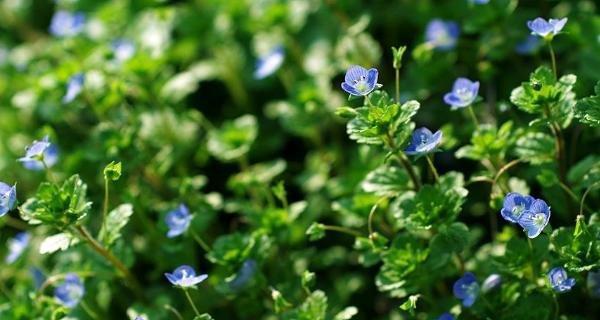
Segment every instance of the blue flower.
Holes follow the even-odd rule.
[[[453,320],[455,319],[453,315],[449,313],[445,312],[447,313],[444,313],[437,318],[437,320]]]
[[[257,263],[254,259],[249,259],[244,262],[234,278],[229,284],[232,289],[237,290],[243,288],[253,277],[257,270]]]
[[[117,39],[112,42],[111,46],[113,54],[117,61],[125,61],[131,58],[135,53],[136,49],[134,43],[128,40],[124,39]]]
[[[600,298],[600,270],[598,271],[591,271],[588,273],[587,280],[587,286],[590,293],[592,297],[599,298]]]
[[[441,141],[442,136],[442,132],[439,130],[433,134],[428,128],[422,127],[414,130],[409,146],[405,149],[405,153],[409,155],[423,155],[434,151]]]
[[[57,147],[53,144],[49,142],[48,136],[45,136],[42,141],[34,141],[31,145],[26,147],[26,155],[18,160],[23,163],[24,167],[30,170],[44,170],[44,165],[49,168],[53,166],[58,160],[58,151]]]
[[[438,19],[433,19],[435,20],[430,21],[426,27],[425,36],[426,42],[434,48],[442,51],[446,51],[452,49],[456,46],[457,40],[460,33],[460,29],[457,23],[450,21],[446,21]]]
[[[30,239],[30,235],[26,232],[20,232],[12,239],[8,240],[8,244],[9,254],[6,256],[5,261],[7,264],[11,264],[17,260],[20,257],[27,247]]]
[[[476,100],[480,84],[478,81],[474,82],[466,78],[457,78],[453,85],[452,91],[444,95],[444,100],[446,104],[450,105],[452,110],[469,106]]]
[[[377,83],[378,77],[378,70],[374,68],[368,70],[360,66],[355,65],[350,67],[347,71],[345,75],[345,81],[341,85],[342,89],[351,95],[356,96],[365,96],[372,92],[378,85]]]
[[[462,301],[463,306],[468,307],[473,305],[478,295],[479,295],[480,287],[475,276],[471,272],[466,272],[463,277],[459,279],[454,283],[453,288],[453,295]]]
[[[80,302],[84,295],[85,291],[84,286],[80,278],[76,274],[70,273],[65,276],[65,281],[59,286],[55,288],[54,295],[55,298],[59,303],[68,308],[73,308]]]
[[[551,215],[550,208],[546,203],[546,202],[540,199],[536,199],[531,205],[529,210],[525,210],[520,217],[517,223],[526,231],[529,238],[534,238],[538,236],[546,226],[548,223]]]
[[[4,216],[7,212],[13,209],[16,203],[16,185],[11,186],[3,182],[0,182],[0,217]]]
[[[539,37],[530,34],[524,39],[516,44],[515,49],[516,52],[523,55],[534,53],[540,46],[541,44]]]
[[[183,265],[175,269],[173,273],[165,273],[166,278],[174,285],[183,288],[193,287],[205,280],[208,276],[204,274],[197,276],[195,270],[191,267],[187,265]]]
[[[555,291],[560,293],[570,291],[575,284],[575,279],[567,277],[566,270],[562,267],[555,267],[549,271],[548,275],[550,283],[552,287]]]
[[[60,37],[66,37],[73,36],[81,32],[85,26],[85,15],[81,12],[76,12],[74,13],[70,12],[61,10],[54,13],[52,18],[49,30],[51,34]]]
[[[540,16],[532,21],[527,21],[527,25],[530,30],[532,35],[537,35],[542,37],[546,39],[551,39],[557,34],[561,31],[567,22],[568,18],[559,19],[550,19],[547,21]]]
[[[77,73],[69,78],[66,89],[66,92],[62,100],[63,103],[70,103],[80,94],[83,89],[85,78],[84,73]]]
[[[255,68],[254,77],[256,79],[262,79],[268,77],[279,69],[283,62],[285,57],[285,53],[283,47],[277,46],[264,56],[257,60]]]
[[[502,277],[498,274],[492,274],[486,278],[483,283],[481,287],[482,292],[487,292],[492,290],[496,288],[500,285],[502,281]]]
[[[187,231],[193,218],[190,214],[188,208],[184,204],[180,204],[179,207],[167,213],[165,220],[169,230],[166,237],[172,238],[180,235]]]
[[[501,214],[504,219],[512,223],[518,223],[520,218],[526,210],[529,210],[532,204],[536,200],[532,197],[527,195],[522,195],[516,192],[512,192],[505,195],[503,207],[501,210]]]

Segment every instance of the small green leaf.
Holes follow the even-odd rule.
[[[46,237],[42,242],[39,249],[40,254],[46,254],[53,253],[57,251],[63,251],[67,249],[71,246],[79,242],[77,238],[73,237],[70,233],[60,233],[50,236]]]
[[[554,161],[554,140],[550,135],[539,132],[530,132],[516,140],[515,152],[522,160],[534,164],[539,164]]]
[[[274,307],[275,313],[279,314],[288,309],[292,306],[289,302],[287,302],[280,292],[272,287],[271,292],[271,296],[273,300]]]
[[[248,153],[258,134],[258,126],[256,118],[252,115],[244,115],[232,121],[225,122],[219,129],[211,130],[208,135],[207,148],[211,155],[224,162],[230,162],[238,159]]]
[[[361,184],[362,189],[367,192],[379,195],[385,195],[392,196],[410,188],[408,176],[405,171],[397,167],[386,165],[382,165],[368,174]]]
[[[415,295],[411,295],[405,302],[400,305],[400,309],[407,311],[412,315],[415,311],[417,306],[416,307],[417,301],[421,295],[417,294]]]
[[[308,235],[310,241],[315,241],[320,239],[324,237],[325,236],[325,232],[324,225],[319,223],[312,223],[309,227],[306,232],[306,235]]]
[[[114,163],[116,162],[113,161],[105,167],[103,172],[104,174],[104,179],[114,181],[118,181],[121,176],[121,171],[122,167],[121,162]]]
[[[595,91],[595,95],[580,99],[577,103],[575,107],[575,115],[581,123],[594,127],[600,127],[600,81],[598,81],[594,89]]]
[[[121,237],[121,230],[128,222],[133,213],[133,206],[130,204],[122,204],[116,208],[111,211],[107,216],[101,229],[99,233],[99,238],[105,245],[109,246],[113,244],[117,239]]]
[[[210,315],[207,313],[203,313],[205,314],[202,314],[198,316],[194,317],[194,320],[214,320],[214,318]]]
[[[347,307],[343,310],[338,313],[334,316],[334,320],[348,320],[353,318],[357,313],[358,315],[358,308],[357,308],[353,306],[348,306],[350,307]]]
[[[305,290],[310,290],[314,285],[316,280],[315,273],[305,270],[302,275],[302,277],[301,282],[303,287],[307,289]]]
[[[402,65],[402,58],[407,48],[406,46],[401,46],[397,48],[396,47],[392,47],[393,63],[393,68],[396,69],[400,69]]]

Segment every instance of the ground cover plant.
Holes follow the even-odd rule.
[[[596,1],[451,0],[447,1],[214,0],[178,1],[142,0],[2,0],[0,8],[0,319],[302,319],[598,319],[600,312],[600,17]]]

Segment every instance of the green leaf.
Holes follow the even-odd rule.
[[[574,185],[578,185],[582,187],[586,188],[599,181],[600,181],[600,157],[595,155],[590,155],[585,158],[574,165],[569,169],[567,177],[569,182],[570,182]]]
[[[42,223],[53,226],[62,230],[86,217],[89,211],[92,203],[86,200],[87,185],[79,178],[79,175],[74,175],[63,183],[60,187],[56,185],[46,182],[41,183],[34,198],[29,199],[22,205],[20,210],[22,218],[32,224]]]
[[[113,161],[107,165],[104,169],[103,173],[104,175],[104,179],[114,181],[118,181],[121,176],[121,171],[122,167],[121,162],[114,163],[116,162]]]
[[[432,239],[430,243],[430,253],[426,262],[429,267],[433,269],[444,267],[452,257],[453,254],[462,252],[468,245],[470,238],[468,227],[464,224],[459,222],[455,222],[447,227],[442,227],[436,235]]]
[[[325,236],[325,232],[324,225],[319,223],[313,222],[309,227],[306,232],[306,234],[309,238],[310,241],[315,241],[320,239],[324,237]]]
[[[59,233],[45,238],[40,245],[39,252],[41,254],[46,254],[53,253],[57,251],[63,251],[67,249],[71,246],[79,242],[78,238],[74,237],[69,233]]]
[[[269,185],[274,179],[285,171],[287,166],[287,162],[281,159],[277,159],[269,162],[255,164],[244,170],[230,177],[227,183],[228,187],[235,191],[240,193],[244,191],[244,190],[255,189]]]
[[[285,299],[279,291],[273,288],[271,290],[271,296],[273,300],[274,307],[275,313],[279,314],[291,307],[291,304],[285,300]]]
[[[99,239],[107,246],[111,246],[117,239],[121,237],[121,230],[128,222],[133,213],[133,206],[130,204],[123,204],[109,212],[99,233]]]
[[[309,290],[314,286],[316,277],[314,272],[311,272],[307,270],[305,270],[302,275],[302,277],[301,282],[303,287],[307,290]]]
[[[374,193],[383,196],[393,196],[409,188],[409,179],[405,171],[397,167],[396,167],[385,164],[370,172],[361,183],[361,187],[365,192]]]
[[[208,137],[207,148],[211,155],[224,162],[230,162],[238,159],[248,153],[258,134],[258,126],[256,118],[252,115],[244,115],[232,121],[225,122],[220,128],[209,131]]]
[[[353,306],[348,306],[350,307],[347,307],[343,310],[338,313],[334,316],[334,320],[348,320],[353,318],[357,313],[358,315],[358,310],[357,308]]]
[[[418,294],[414,295],[412,295],[408,297],[408,298],[405,302],[400,305],[400,309],[407,311],[412,315],[413,315],[416,309],[417,300],[419,299],[420,295]]]
[[[592,127],[600,127],[600,81],[598,81],[594,89],[595,95],[580,99],[577,103],[575,107],[575,115],[581,123],[588,125]]]
[[[388,239],[374,231],[370,238],[363,237],[359,237],[355,238],[354,247],[360,253],[359,258],[359,262],[366,267],[372,266],[381,260],[381,256],[387,249]]]
[[[456,158],[466,158],[474,160],[481,160],[487,158],[504,158],[506,151],[514,142],[513,123],[509,121],[505,123],[498,129],[494,125],[484,124],[480,125],[473,134],[471,138],[471,144],[463,147],[456,151]]]
[[[524,161],[534,164],[540,164],[554,161],[554,147],[555,145],[554,140],[550,135],[539,132],[529,132],[518,139],[515,145],[515,152],[518,157]]]
[[[205,313],[203,314],[202,314],[198,316],[194,317],[194,320],[214,320],[214,319],[210,314],[206,313]]]
[[[326,316],[327,306],[327,298],[324,292],[319,290],[316,290],[308,297],[306,299],[300,306],[293,310],[287,312],[283,314],[282,319],[289,320],[324,320]]]
[[[407,48],[406,46],[401,46],[397,48],[396,47],[392,47],[393,63],[393,68],[396,69],[400,69],[402,65],[402,58]]]
[[[400,298],[405,296],[414,289],[413,275],[419,272],[418,267],[424,262],[428,255],[428,251],[424,246],[423,242],[408,234],[400,234],[394,240],[390,248],[381,255],[383,263],[377,276],[376,281],[376,285],[380,291],[388,292],[391,296]]]

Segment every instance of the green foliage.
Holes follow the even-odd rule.
[[[596,85],[594,89],[595,95],[578,100],[575,109],[575,115],[579,120],[580,122],[593,127],[600,127],[600,80]]]
[[[251,115],[245,115],[232,121],[228,121],[223,124],[221,128],[210,131],[207,144],[208,151],[215,157],[222,161],[227,162],[237,160],[246,155],[250,149],[256,138],[258,133],[258,127],[256,118]]]
[[[122,167],[121,162],[119,162],[115,163],[114,161],[110,163],[104,168],[104,169],[103,173],[106,180],[117,181],[121,177],[121,173]]]
[[[130,204],[123,204],[109,212],[105,220],[104,224],[100,230],[98,238],[102,240],[106,246],[111,246],[115,241],[121,237],[121,231],[128,223],[130,218],[133,214],[133,206]]]
[[[93,203],[87,201],[86,197],[87,185],[80,179],[79,175],[73,175],[60,186],[47,182],[41,183],[35,196],[27,200],[21,207],[21,214],[22,218],[32,224],[37,224],[42,223],[50,225],[62,230],[74,225],[87,216]]]

